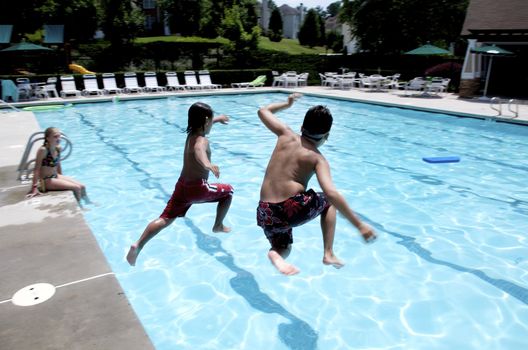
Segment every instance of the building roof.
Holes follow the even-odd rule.
[[[516,37],[524,37],[523,42],[528,35],[528,0],[470,0],[461,35],[473,38],[483,38],[488,41],[492,36],[494,39],[511,40],[515,40]]]
[[[298,15],[299,13],[299,11],[297,9],[293,8],[286,4],[283,5],[279,7],[279,11],[280,11],[282,16],[287,15]]]

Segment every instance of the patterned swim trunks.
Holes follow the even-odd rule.
[[[321,192],[317,193],[311,189],[298,194],[280,203],[272,203],[260,201],[257,210],[257,224],[262,227],[267,238],[273,247],[286,248],[289,244],[293,243],[292,234],[292,227],[299,226],[315,218],[327,210],[330,205],[325,195]]]

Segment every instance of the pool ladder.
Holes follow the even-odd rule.
[[[19,164],[18,171],[18,180],[22,181],[26,181],[33,177],[32,175],[34,168],[35,159],[28,160],[31,153],[33,147],[36,142],[44,140],[44,131],[40,131],[32,134],[29,138],[24,151],[23,155]],[[61,140],[63,141],[64,145],[61,150],[61,155],[60,159],[61,161],[69,157],[72,151],[72,143],[65,134],[61,134]]]
[[[490,108],[498,112],[497,116],[502,116],[502,106],[503,102],[506,102],[506,100],[501,100],[501,99],[497,97],[493,97],[490,101]],[[509,98],[507,107],[508,111],[512,113],[513,114],[512,119],[517,118],[519,114],[519,104],[517,100],[515,99],[510,99]]]
[[[16,112],[20,112],[20,109],[17,108],[11,104],[1,99],[0,100],[0,105],[5,105],[10,108]]]

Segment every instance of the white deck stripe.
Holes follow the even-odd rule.
[[[87,281],[98,278],[110,275],[115,275],[115,273],[113,272],[109,272],[107,273],[106,273],[94,276],[79,280],[74,281],[57,286],[54,288],[59,288],[75,284]],[[11,301],[13,299],[5,299],[7,300],[0,301],[0,304],[6,303]]]

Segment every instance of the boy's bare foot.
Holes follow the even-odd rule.
[[[294,275],[300,272],[298,268],[293,265],[286,262],[276,251],[270,250],[268,253],[268,257],[277,270],[283,274],[289,276]]]
[[[139,250],[136,244],[132,245],[131,246],[128,253],[126,257],[126,259],[131,266],[135,266],[137,257],[139,253]]]
[[[231,228],[223,225],[224,224],[219,224],[221,225],[214,225],[212,231],[215,232],[222,232],[227,233],[231,231]]]
[[[323,259],[323,264],[327,265],[331,265],[337,269],[339,269],[343,267],[344,265],[345,264],[334,255],[330,255],[332,256],[324,256]]]

